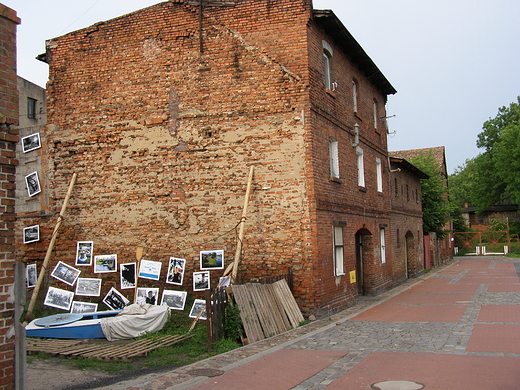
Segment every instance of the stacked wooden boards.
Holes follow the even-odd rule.
[[[242,285],[233,285],[232,288],[234,297],[240,310],[240,314],[249,344],[284,332],[297,327],[304,319],[298,306],[288,286],[286,281],[283,279],[272,284],[266,284],[250,283]]]

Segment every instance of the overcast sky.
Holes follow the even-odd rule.
[[[388,99],[387,114],[396,116],[389,119],[389,150],[400,150],[445,146],[449,173],[469,159],[477,156],[476,139],[484,121],[497,115],[499,107],[507,106],[520,95],[520,1],[513,0],[314,0],[314,8],[333,10],[398,92]],[[34,58],[45,51],[45,40],[161,2],[161,0],[0,0],[4,4],[16,10],[23,23],[18,28],[18,75],[44,88],[47,79],[48,67]]]

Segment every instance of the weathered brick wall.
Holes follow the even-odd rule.
[[[171,255],[189,260],[183,289],[191,291],[191,271],[199,271],[199,250],[224,249],[227,265],[234,255],[236,240],[234,229],[241,215],[249,167],[255,165],[253,189],[248,209],[240,280],[286,272],[288,266],[293,266],[296,298],[306,313],[336,310],[356,301],[356,284],[350,283],[349,272],[356,270],[355,237],[361,231],[364,235],[366,293],[376,293],[392,285],[390,250],[385,265],[380,262],[379,227],[389,224],[388,177],[386,131],[383,121],[376,131],[373,122],[373,100],[379,101],[378,117],[384,117],[386,96],[375,87],[334,42],[333,75],[339,86],[335,92],[324,91],[322,39],[328,39],[322,27],[312,20],[309,0],[275,0],[267,1],[237,1],[234,7],[208,7],[204,8],[202,53],[200,49],[198,8],[181,1],[166,2],[50,41],[47,52],[50,72],[48,87],[48,120],[42,161],[51,211],[60,209],[72,172],[79,174],[52,262],[73,262],[76,240],[94,240],[94,254],[118,254],[119,263],[134,261],[136,245],[145,246],[144,259],[166,262]],[[334,277],[332,260],[332,225],[345,220],[345,276]],[[21,249],[21,256],[36,258],[44,252],[55,219],[32,219],[43,227],[42,242]],[[360,144],[365,154],[365,188],[357,186],[356,149],[352,147],[354,122],[360,125]],[[328,140],[331,135],[339,141],[341,182],[330,181]],[[117,274],[103,274],[102,297],[110,288],[119,286]],[[359,110],[354,114],[351,85],[353,77],[359,82]],[[375,158],[382,160],[383,193],[377,192]],[[93,277],[91,270],[82,267],[82,277]],[[212,271],[212,285],[222,273]]]
[[[14,252],[15,188],[16,144],[18,140],[16,125],[18,124],[18,99],[16,77],[16,25],[20,23],[15,11],[0,3],[0,212],[1,216],[0,223],[0,389],[14,389],[15,346],[14,323],[14,267],[15,261]]]
[[[117,253],[119,263],[135,261],[135,246],[144,245],[144,259],[167,262],[170,256],[187,258],[188,266],[183,289],[191,290],[191,271],[199,269],[199,250],[225,249],[226,266],[234,255],[236,236],[233,230],[241,215],[249,167],[255,165],[254,183],[246,225],[243,259],[240,275],[243,280],[286,271],[289,264],[294,268],[297,295],[302,293],[303,274],[311,251],[304,235],[310,224],[305,181],[305,116],[301,113],[307,110],[306,25],[310,15],[308,2],[294,1],[238,2],[235,7],[209,7],[204,10],[203,53],[199,52],[198,8],[179,3],[165,3],[55,39],[49,43],[48,124],[44,146],[48,159],[42,163],[46,179],[51,210],[59,211],[73,171],[78,177],[52,260],[73,263],[76,240],[94,240],[94,254]],[[21,248],[21,255],[35,257],[44,253],[55,219],[34,218],[25,222],[41,223],[42,242]],[[118,274],[103,274],[102,297],[112,287],[119,288]],[[81,266],[82,277],[93,277],[91,270]],[[222,273],[212,272],[212,285]]]

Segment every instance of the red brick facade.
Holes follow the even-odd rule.
[[[14,11],[0,3],[0,209],[1,213],[0,228],[0,390],[14,389],[15,377],[14,291],[15,237],[15,171],[17,163],[16,156],[16,145],[18,141],[18,135],[16,127],[18,123],[18,100],[16,70],[16,26],[21,22]]]
[[[250,165],[256,166],[249,205],[239,277],[240,281],[286,272],[288,266],[293,267],[296,298],[306,313],[325,314],[354,303],[358,294],[374,294],[394,286],[393,251],[381,246],[380,231],[389,246],[392,240],[385,116],[386,97],[396,92],[332,12],[312,11],[310,0],[236,1],[233,6],[205,6],[201,26],[198,7],[187,1],[177,0],[163,3],[56,38],[48,43],[46,56],[50,72],[48,87],[48,123],[43,150],[42,175],[50,212],[59,210],[73,172],[78,178],[52,261],[73,262],[76,240],[94,241],[94,254],[118,253],[118,263],[133,262],[137,245],[144,246],[144,259],[166,262],[172,256],[188,259],[183,289],[191,292],[191,271],[199,271],[199,250],[224,249],[226,266],[233,259],[236,242],[235,227],[240,218]],[[21,256],[30,262],[42,257],[53,222],[35,215],[24,222],[42,225],[43,242],[19,247]],[[343,271],[335,272],[334,226],[342,228]],[[102,297],[112,287],[119,288],[118,274],[103,274]],[[337,142],[338,175],[331,177],[330,140]],[[324,51],[330,55],[330,89],[324,86]],[[361,152],[364,182],[360,186],[358,168]],[[212,271],[212,285],[223,272]],[[82,268],[83,277],[92,277],[91,269]],[[170,288],[163,284],[165,264],[160,282],[153,286]],[[354,103],[353,82],[358,92]]]

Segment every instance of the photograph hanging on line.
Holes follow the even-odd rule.
[[[138,277],[146,279],[159,280],[162,262],[146,260],[140,260],[139,272]]]
[[[37,268],[36,264],[28,264],[26,270],[26,284],[27,288],[31,288],[36,286],[37,280]]]
[[[167,276],[166,283],[178,285],[182,285],[183,281],[186,260],[180,258],[170,257]]]
[[[100,294],[102,279],[98,278],[78,278],[77,282],[76,291],[76,295],[83,296],[99,296]]]
[[[77,313],[82,314],[89,313],[93,313],[97,311],[98,305],[97,303],[89,303],[85,302],[73,301],[72,304],[71,313]]]
[[[103,303],[108,307],[113,310],[122,310],[129,302],[129,300],[123,295],[113,287],[112,287],[103,300]]]
[[[76,281],[80,275],[81,271],[61,261],[59,261],[52,272],[51,276],[71,286],[73,286]]]
[[[120,265],[120,277],[121,289],[126,289],[135,288],[136,284],[136,263],[134,262],[132,263],[126,263]]]
[[[212,251],[200,251],[200,270],[223,269],[224,267],[224,250],[214,250]]]
[[[53,287],[49,287],[47,294],[44,301],[44,305],[57,308],[62,310],[69,311],[71,306],[74,295],[74,292],[68,291]]]
[[[39,148],[41,147],[40,133],[36,133],[26,136],[21,139],[23,153],[26,153]]]
[[[210,272],[208,271],[203,271],[199,272],[194,272],[193,275],[193,290],[196,291],[201,291],[206,290],[210,288]]]
[[[187,295],[187,291],[164,290],[162,296],[161,305],[167,305],[170,309],[175,310],[184,310]]]
[[[139,287],[137,289],[136,303],[139,304],[147,304],[156,305],[160,304],[158,302],[159,288]]]
[[[41,192],[41,189],[37,171],[35,171],[25,176],[26,187],[28,192],[28,196],[31,197]]]
[[[117,272],[117,254],[112,254],[110,255],[100,255],[94,256],[94,273],[100,273]]]
[[[77,244],[76,257],[75,266],[92,266],[93,245],[93,241],[78,241]]]
[[[40,237],[39,230],[39,225],[32,225],[34,226],[30,226],[23,229],[23,243],[26,244],[39,241]]]
[[[202,315],[198,318],[202,320],[207,320],[206,305],[206,301],[202,299],[195,299],[195,300],[192,307],[190,311],[189,317],[192,318],[197,318],[197,317],[202,310]]]

